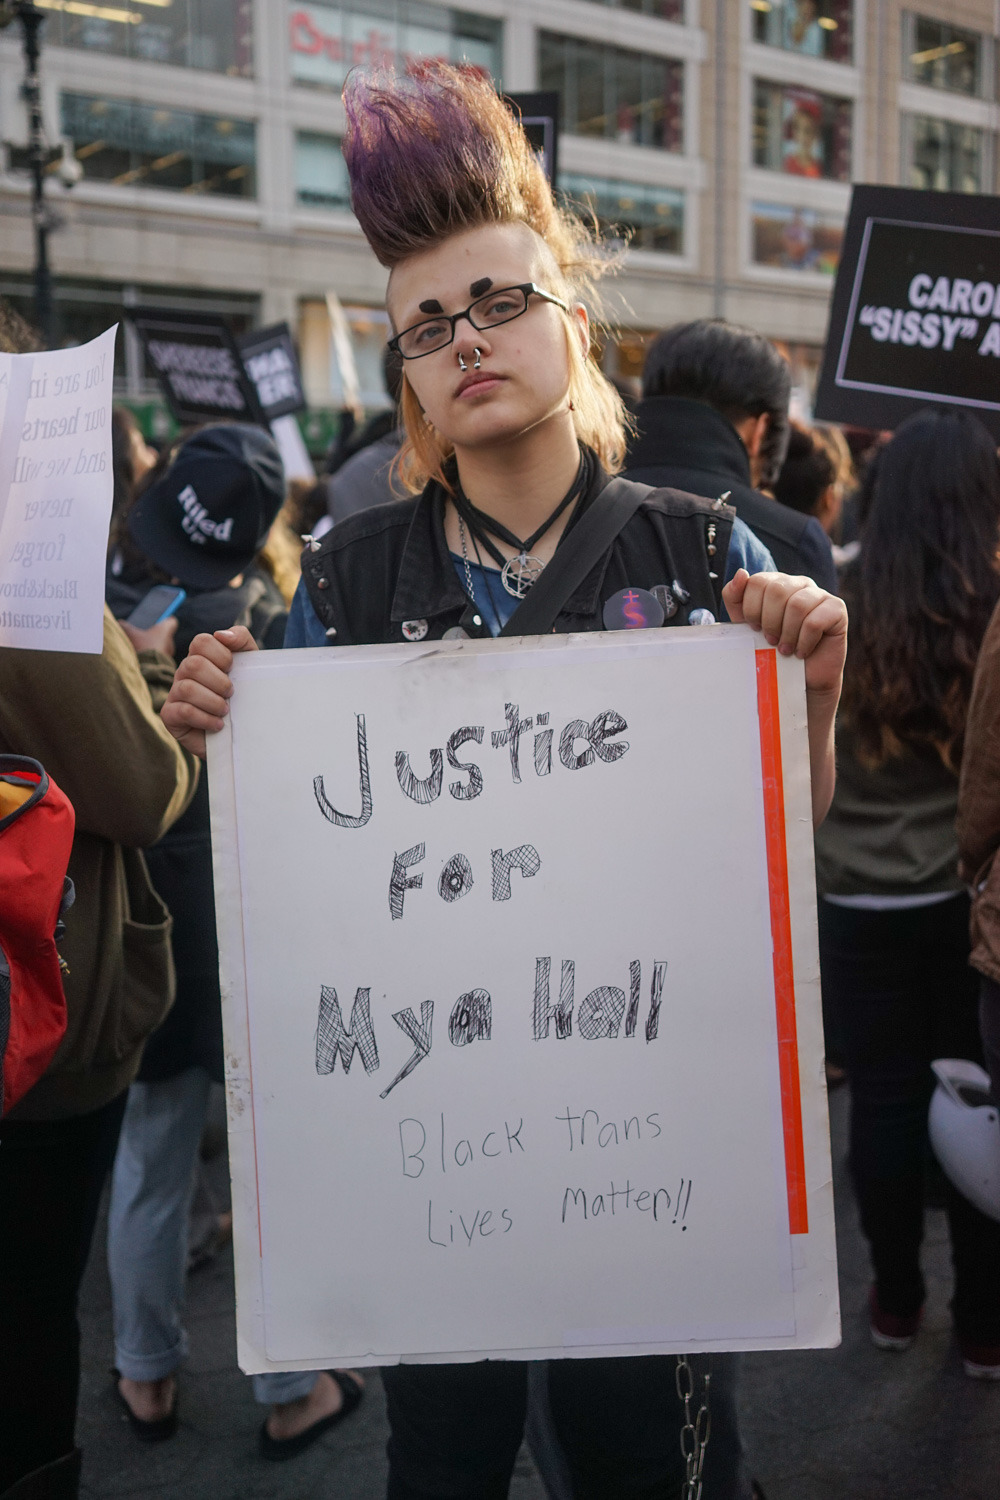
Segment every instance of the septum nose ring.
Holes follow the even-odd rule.
[[[481,361],[481,352],[478,347],[474,349],[475,359],[473,368],[476,370],[480,369]]]
[[[467,371],[467,366],[461,353],[459,352],[457,357],[460,369],[463,373]]]

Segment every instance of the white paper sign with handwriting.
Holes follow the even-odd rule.
[[[106,557],[112,501],[111,408],[116,327],[83,346],[34,354],[0,355],[0,646],[100,654],[102,649]]]
[[[248,1371],[494,1357],[525,1358],[832,1345],[839,1336],[832,1193],[823,1073],[803,672],[740,626],[532,639],[300,651],[238,657],[230,725],[210,743],[214,859],[223,984],[237,1260],[240,1365]]]

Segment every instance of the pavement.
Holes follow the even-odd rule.
[[[871,1345],[863,1312],[869,1281],[868,1262],[846,1173],[847,1089],[830,1096],[843,1336],[839,1350],[749,1355],[744,1362],[742,1417],[746,1447],[767,1500],[1000,1500],[1000,1384],[986,1385],[965,1378],[951,1332],[949,1250],[944,1215],[929,1210],[924,1262],[929,1293],[921,1335],[906,1354],[884,1353]],[[180,1432],[171,1442],[147,1447],[137,1442],[112,1398],[110,1297],[104,1260],[103,1216],[82,1292],[82,1377],[78,1439],[84,1451],[83,1500],[373,1500],[384,1497],[386,1423],[379,1379],[372,1373],[366,1398],[356,1414],[299,1458],[279,1465],[258,1459],[255,1438],[263,1414],[253,1401],[250,1381],[235,1368],[234,1275],[228,1250],[190,1277],[187,1322],[192,1350],[180,1384]],[[545,1500],[545,1492],[526,1452],[522,1450],[510,1493],[511,1500]],[[209,1167],[218,1192],[225,1192],[225,1155]]]

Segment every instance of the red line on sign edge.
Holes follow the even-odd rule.
[[[776,655],[773,649],[758,649],[755,653],[768,876],[781,1101],[790,1234],[808,1234],[808,1218],[792,948],[781,741]]]

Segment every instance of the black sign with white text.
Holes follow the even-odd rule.
[[[143,342],[146,358],[176,420],[183,425],[225,420],[262,424],[264,419],[256,392],[244,368],[242,357],[227,323],[221,317],[142,307],[128,310],[128,316]]]
[[[307,403],[302,387],[295,345],[287,323],[280,323],[245,334],[238,339],[238,345],[246,372],[254,386],[259,403],[268,422],[304,410]]]
[[[505,97],[519,119],[531,146],[539,156],[549,182],[555,187],[558,173],[559,95],[553,91],[541,91],[509,94]]]
[[[1000,198],[869,186],[855,187],[832,304],[829,329],[815,406],[816,417],[873,428],[894,428],[906,417],[925,405],[967,406],[1000,437]]]

